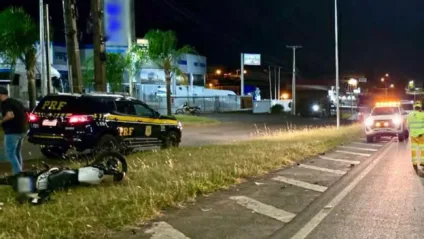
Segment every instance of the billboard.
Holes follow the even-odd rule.
[[[243,55],[244,65],[259,66],[261,65],[261,55],[259,54],[254,54],[244,53]]]
[[[128,46],[129,37],[131,34],[131,12],[130,1],[126,0],[104,0],[104,20],[105,33],[107,37],[106,46]]]

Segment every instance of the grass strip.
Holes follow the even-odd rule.
[[[107,234],[126,226],[145,222],[157,216],[164,208],[176,206],[188,199],[193,198],[203,193],[209,193],[241,182],[243,178],[263,175],[272,170],[287,166],[311,156],[324,152],[342,143],[357,139],[361,134],[361,127],[357,125],[343,127],[337,130],[333,127],[270,133],[256,140],[227,145],[196,147],[191,147],[136,154],[128,158],[130,169],[127,180],[119,185],[107,182],[100,186],[76,188],[66,192],[59,192],[53,196],[53,201],[37,207],[28,205],[16,205],[14,198],[14,193],[7,187],[0,188],[0,200],[3,204],[0,214],[0,238],[104,238]]]
[[[188,125],[192,126],[201,125],[216,125],[221,123],[221,122],[215,119],[211,119],[211,118],[195,116],[187,115],[176,115],[176,118],[180,121],[182,122],[183,126],[187,126]]]

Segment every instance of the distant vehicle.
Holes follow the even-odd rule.
[[[408,114],[401,106],[400,102],[377,102],[375,107],[372,110],[370,114],[365,121],[365,130],[366,138],[368,143],[372,143],[375,139],[379,139],[384,136],[398,137],[399,142],[402,142],[409,137],[409,132],[407,127],[406,118]]]

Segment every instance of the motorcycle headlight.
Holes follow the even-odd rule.
[[[313,105],[312,108],[313,112],[314,110],[315,112],[319,110],[319,106],[317,105]]]
[[[402,123],[402,119],[400,117],[396,117],[392,119],[393,123],[396,125],[398,125]]]
[[[374,119],[368,118],[365,120],[365,125],[369,127],[370,126],[372,125],[374,121],[372,120]]]

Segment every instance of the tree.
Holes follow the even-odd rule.
[[[21,60],[25,67],[27,72],[28,88],[30,108],[33,109],[36,103],[35,75],[36,57],[36,52],[35,43],[38,37],[38,32],[37,27],[32,18],[21,8],[12,7],[0,12],[0,54],[5,61],[6,64],[10,64],[11,70],[11,82],[13,79],[16,66],[18,60]]]
[[[178,61],[181,57],[183,55],[187,53],[193,53],[196,51],[191,47],[186,45],[181,48],[177,48],[177,38],[174,32],[172,31],[150,30],[145,36],[149,43],[148,49],[148,53],[149,59],[153,61],[156,65],[164,69],[165,74],[166,86],[166,92],[167,112],[168,116],[172,114],[171,109],[171,79],[174,74],[179,75],[182,73],[178,67]]]
[[[134,44],[128,51],[125,58],[127,62],[127,67],[129,77],[129,81],[132,81],[135,76],[139,74],[142,68],[143,64],[147,62],[148,56],[147,57],[147,52],[144,50],[139,46]],[[132,91],[133,90],[129,91],[132,92]],[[131,86],[133,85],[132,83]]]
[[[124,78],[124,73],[128,72],[130,76],[137,74],[141,68],[141,66],[145,60],[145,54],[137,49],[133,48],[128,51],[129,52],[124,54],[116,53],[106,53],[106,80],[109,85],[112,92],[121,91]],[[85,61],[84,66],[83,74],[84,84],[87,87],[92,87],[94,84],[94,58],[92,57]]]

